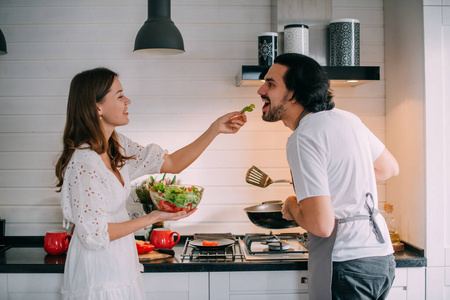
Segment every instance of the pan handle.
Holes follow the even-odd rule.
[[[282,201],[280,200],[270,200],[272,201],[268,201],[262,202],[262,204],[266,204],[277,203],[282,203]]]
[[[275,180],[271,183],[292,183],[291,180],[283,179],[279,180]]]

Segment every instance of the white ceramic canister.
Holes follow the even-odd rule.
[[[291,24],[284,26],[284,53],[297,53],[307,55],[309,55],[309,27],[304,24]]]
[[[339,19],[330,21],[330,66],[359,66],[360,62],[360,22],[356,19]]]

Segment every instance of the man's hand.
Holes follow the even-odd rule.
[[[297,199],[295,196],[291,196],[287,198],[283,204],[281,212],[284,219],[289,220],[295,220],[291,212],[291,209],[296,206],[298,206]]]

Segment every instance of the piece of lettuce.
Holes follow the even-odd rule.
[[[242,114],[247,111],[250,112],[252,112],[255,107],[255,105],[254,104],[250,104],[250,105],[243,108],[240,113]]]

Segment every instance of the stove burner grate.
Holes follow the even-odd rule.
[[[246,234],[244,237],[244,242],[250,255],[263,253],[266,254],[272,254],[288,252],[291,253],[307,253],[307,251],[296,251],[289,247],[289,243],[286,241],[292,240],[297,241],[304,245],[306,244],[307,237],[306,233],[302,234],[298,233],[283,233],[276,235],[271,232],[268,234]],[[268,245],[268,248],[263,251],[252,251],[251,248],[253,242]]]
[[[190,239],[187,237],[181,256],[182,261],[187,260],[195,262],[195,261],[204,262],[233,262],[237,259],[242,259],[243,255],[239,243],[235,242],[235,243],[225,247],[221,249],[208,250],[200,249],[197,247],[190,244]]]

